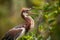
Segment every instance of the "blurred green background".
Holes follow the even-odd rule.
[[[1,40],[1,39],[6,32],[13,27],[24,22],[25,21],[21,18],[20,13],[21,8],[27,7],[28,8],[33,8],[31,10],[34,14],[35,12],[35,15],[31,15],[35,22],[35,26],[34,31],[27,33],[27,35],[25,35],[21,38],[18,40],[37,40],[35,39],[40,40],[60,40],[60,17],[59,19],[60,15],[60,4],[59,0],[0,0],[0,40]]]

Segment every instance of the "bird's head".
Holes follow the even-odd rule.
[[[28,14],[26,15],[31,15],[32,14],[31,9],[32,8],[22,8],[21,13]]]
[[[20,11],[27,13],[32,9],[30,8],[22,8],[22,10]]]

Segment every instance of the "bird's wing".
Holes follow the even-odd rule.
[[[25,27],[24,29],[23,27],[19,29],[23,30],[17,34],[16,37],[19,37],[17,39],[21,38],[25,33],[26,29],[25,31]]]
[[[21,27],[22,28],[14,28],[10,30],[5,34],[4,39],[5,40],[13,40],[20,37],[24,35],[25,31],[25,28]]]

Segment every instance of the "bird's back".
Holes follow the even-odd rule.
[[[25,28],[23,27],[18,27],[20,26],[13,28],[8,31],[2,39],[3,40],[15,40],[19,35],[19,37],[23,36],[25,32]]]

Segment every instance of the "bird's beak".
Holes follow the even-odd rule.
[[[29,12],[29,15],[33,15],[36,14],[31,12],[31,7],[28,12]]]
[[[34,13],[33,13],[30,11],[29,10],[29,15],[34,15]]]

